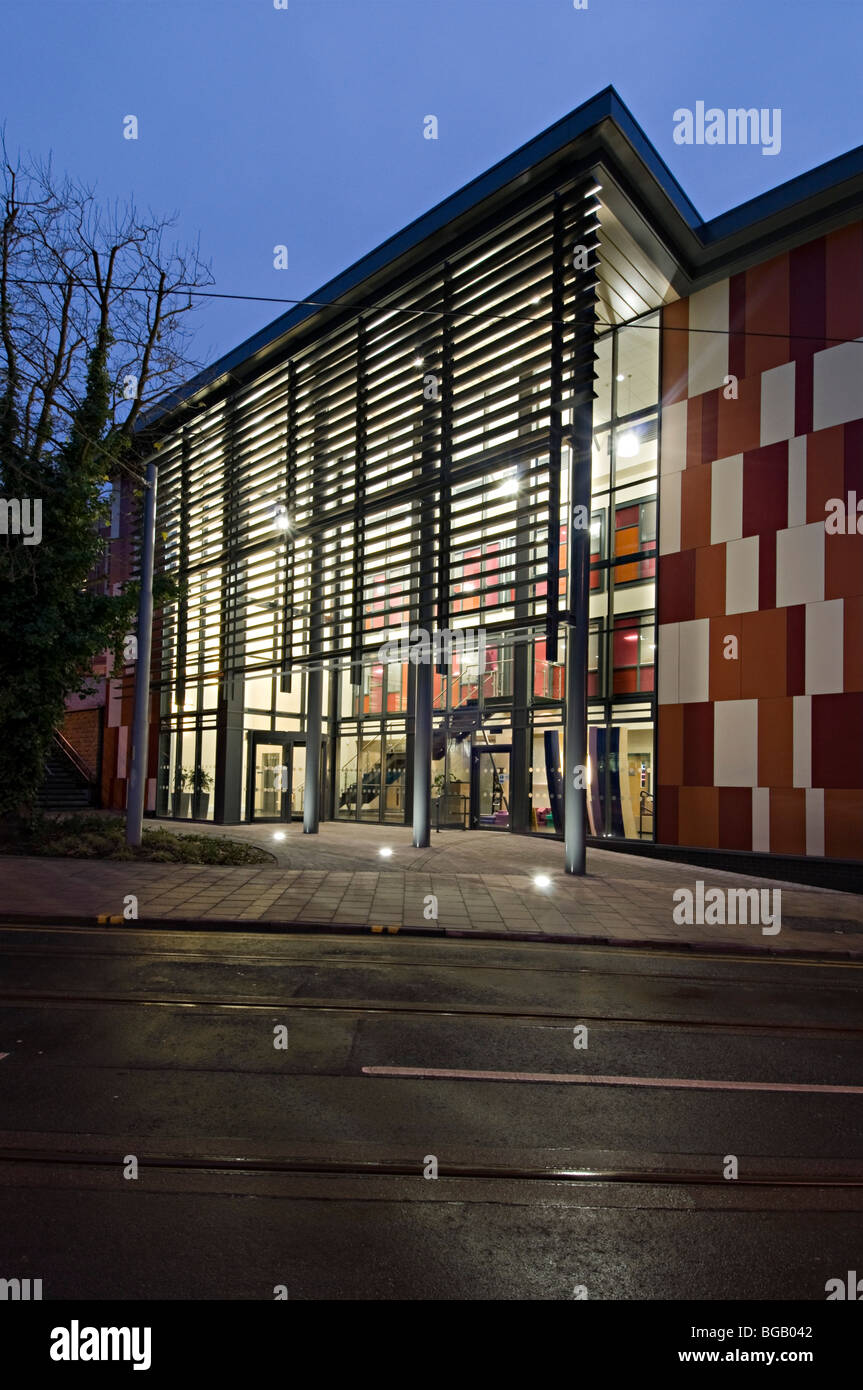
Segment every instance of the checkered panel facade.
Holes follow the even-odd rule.
[[[848,340],[863,338],[863,223],[855,223],[676,302],[664,310],[658,598],[658,717],[657,838],[662,843],[838,858],[863,859],[863,537],[849,518],[844,535],[827,530],[828,502],[855,494],[863,503],[863,344]]]

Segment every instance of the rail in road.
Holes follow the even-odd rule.
[[[859,1266],[863,1221],[863,1022],[860,965],[632,949],[395,938],[289,937],[46,927],[0,927],[0,1218],[7,1255],[45,1280],[47,1298],[268,1298],[284,1283],[293,1298],[561,1298],[584,1285],[592,1299],[785,1298],[823,1299],[827,1281]],[[275,1026],[290,1034],[285,1052],[274,1048]],[[734,1182],[723,1167],[731,1153],[740,1159]],[[589,1046],[576,1048],[576,1029],[587,1029]],[[132,1156],[137,1181],[124,1180]]]

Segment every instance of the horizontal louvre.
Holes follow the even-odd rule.
[[[158,565],[181,580],[181,594],[161,614],[161,679],[163,716],[185,703],[191,687],[211,710],[225,681],[282,675],[311,664],[354,665],[403,628],[423,621],[524,633],[530,620],[556,619],[567,585],[567,449],[561,445],[565,411],[592,394],[592,353],[574,356],[575,320],[593,320],[595,275],[573,270],[572,249],[586,244],[595,262],[596,220],[582,184],[548,198],[440,263],[399,293],[330,331],[190,418],[166,439],[159,456]]]

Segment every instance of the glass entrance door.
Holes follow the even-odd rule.
[[[471,760],[471,810],[470,823],[472,828],[503,830],[510,828],[510,771],[511,745],[495,745],[485,748],[473,749]]]
[[[283,820],[288,802],[290,778],[290,764],[285,761],[285,745],[281,742],[254,741],[254,778],[252,792],[252,820]]]
[[[404,734],[385,739],[386,755],[385,784],[383,817],[386,822],[404,823],[405,813],[406,741]]]
[[[290,748],[290,757],[286,759],[290,767],[290,785],[289,789],[290,815],[292,820],[302,819],[304,804],[306,756],[305,740],[293,739]]]
[[[304,734],[252,733],[250,739],[248,797],[248,819],[252,821],[285,821],[302,819],[304,808],[306,757],[306,740]],[[326,744],[322,741],[321,769],[323,790],[325,783],[326,761]]]

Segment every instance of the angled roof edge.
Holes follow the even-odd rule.
[[[331,306],[337,308],[339,301],[390,265],[415,250],[455,219],[465,216],[488,199],[593,131],[600,137],[596,161],[601,164],[603,147],[630,166],[626,171],[640,176],[646,170],[654,185],[644,216],[658,233],[667,229],[654,223],[660,208],[659,222],[674,225],[692,249],[715,254],[727,239],[731,251],[733,243],[760,223],[774,223],[807,199],[823,200],[833,189],[857,181],[863,198],[863,145],[855,148],[705,222],[612,85],[607,87],[390,237],[307,297],[316,303],[301,303],[290,309],[141,414],[138,429],[146,429],[171,416],[176,409]],[[669,239],[682,252],[677,236]]]
[[[701,235],[706,244],[712,245],[724,238],[748,229],[764,219],[787,211],[795,205],[823,194],[863,175],[863,144],[748,200],[702,224]]]

